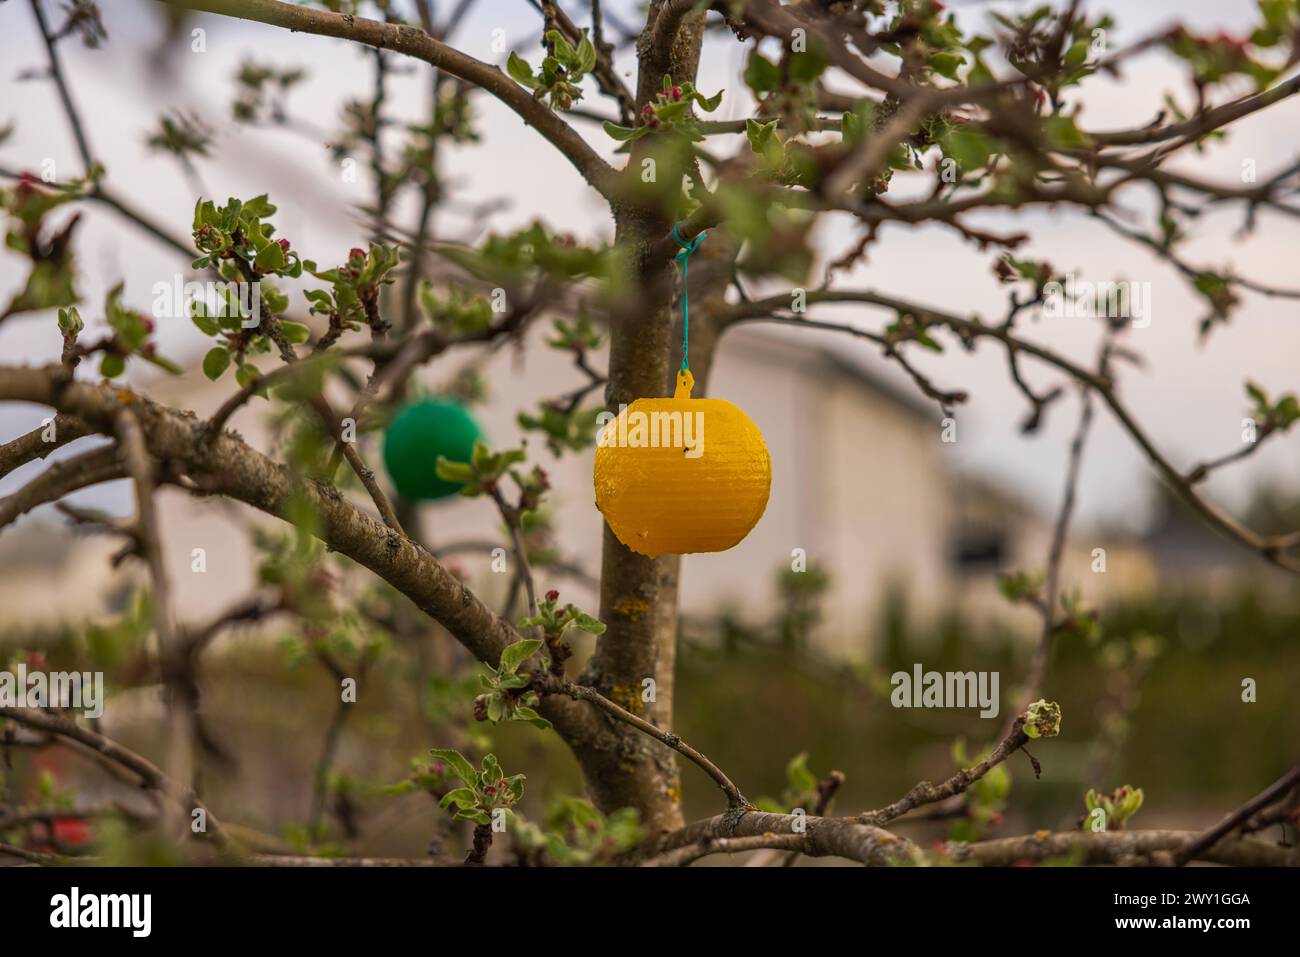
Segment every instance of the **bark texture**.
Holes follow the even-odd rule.
[[[671,729],[677,628],[679,556],[649,558],[630,551],[605,527],[603,533],[600,617],[608,626],[581,681],[660,728]],[[615,203],[616,243],[627,252],[636,296],[613,311],[606,402],[612,412],[638,398],[669,395],[680,358],[673,335],[680,330],[673,316],[673,261],[653,254],[653,247],[674,225],[657,206],[633,200]],[[605,812],[628,806],[638,809],[649,834],[675,830],[683,825],[680,778],[674,752],[630,727],[607,719],[598,754],[588,754],[584,767],[593,801]],[[654,99],[666,74],[677,83],[695,80],[704,25],[704,13],[687,14],[667,43],[656,42],[653,26],[665,4],[652,2],[646,28],[638,42],[637,108]],[[640,177],[645,159],[656,160],[650,136],[634,147],[624,177]],[[692,351],[699,377],[707,372],[709,353]],[[660,174],[677,176],[671,163],[663,163]],[[648,700],[646,680],[653,679],[653,700]],[[675,189],[677,184],[664,183],[665,190]]]

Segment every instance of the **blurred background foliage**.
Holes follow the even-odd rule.
[[[1080,826],[1087,789],[1105,793],[1125,785],[1145,790],[1136,827],[1207,825],[1293,762],[1300,724],[1294,693],[1300,685],[1300,589],[1261,591],[1245,578],[1221,594],[1169,591],[1101,609],[1095,637],[1064,635],[1058,642],[1044,692],[1063,707],[1062,734],[1033,748],[1044,769],[1037,782],[1027,759],[1018,754],[967,801],[965,813],[902,827],[924,842]],[[845,775],[830,813],[857,813],[890,803],[920,779],[941,780],[998,739],[1017,701],[1032,639],[1012,623],[973,629],[954,613],[922,626],[897,597],[877,621],[863,621],[860,647],[873,650],[854,663],[829,660],[816,652],[817,598],[830,574],[814,567],[813,574],[775,576],[786,611],[762,627],[745,626],[729,611],[683,623],[676,678],[677,731],[707,754],[760,805],[813,809],[816,782],[835,770]],[[205,658],[203,712],[208,727],[237,762],[228,766],[206,754],[199,777],[204,797],[225,822],[249,826],[268,846],[328,854],[405,855],[425,846],[463,847],[468,835],[421,787],[393,793],[431,747],[455,747],[475,757],[495,752],[507,773],[527,773],[522,821],[553,821],[583,789],[577,766],[559,738],[521,722],[492,725],[471,720],[479,667],[453,652],[452,667],[431,676],[412,645],[381,642],[328,774],[327,814],[314,834],[306,825],[324,737],[332,717],[333,677],[304,654],[298,634],[272,626],[228,636]],[[39,648],[52,670],[106,668],[111,689],[133,681],[132,622],[147,621],[147,608],[136,598],[113,628],[2,636],[5,647]],[[54,749],[14,749],[4,773],[10,800],[20,804],[58,794],[84,808],[108,799],[130,805],[132,797],[83,760]],[[928,670],[997,669],[1001,676],[1001,714],[981,720],[976,710],[896,710],[889,704],[889,675],[919,662]],[[137,707],[115,705],[114,714],[136,714],[110,730],[127,745],[155,754],[148,689]],[[690,764],[683,768],[683,798],[688,819],[715,814],[725,806],[711,782]],[[598,639],[580,638],[574,673]],[[1257,682],[1257,701],[1242,702],[1241,680]],[[521,838],[519,854],[540,840],[534,829]],[[100,821],[91,833],[107,840],[111,835]],[[362,625],[363,646],[376,642]],[[404,613],[390,593],[391,613]]]

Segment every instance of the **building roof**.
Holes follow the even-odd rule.
[[[810,375],[819,376],[829,372],[840,374],[874,397],[882,399],[899,409],[931,423],[938,421],[938,407],[918,394],[903,372],[864,344],[850,345],[851,339],[842,333],[819,329],[796,329],[786,326],[745,323],[728,331],[719,348],[785,366],[806,365]]]

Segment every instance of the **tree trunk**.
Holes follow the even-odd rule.
[[[622,545],[606,525],[603,535],[600,617],[608,626],[582,679],[624,707],[665,729],[672,727],[673,683],[677,630],[679,556],[644,557]],[[631,203],[615,207],[616,243],[628,250],[637,294],[612,316],[606,406],[613,412],[639,398],[671,394],[676,369],[672,311],[673,263],[648,259],[646,250],[674,225],[659,209]],[[648,832],[657,833],[682,827],[681,788],[674,752],[628,726],[608,720],[601,734],[575,748],[595,804],[606,812],[623,807],[636,807]],[[694,81],[703,31],[704,14],[687,15],[670,50],[654,49],[648,28],[638,43],[640,63],[637,97],[638,108],[654,98],[666,73],[676,82]],[[644,150],[633,149],[627,168],[629,177],[639,176]],[[653,2],[647,22],[652,24],[662,2]],[[696,359],[707,368],[707,353]]]

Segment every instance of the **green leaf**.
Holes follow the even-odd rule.
[[[554,51],[554,56],[565,68],[570,73],[574,72],[578,64],[577,52],[557,30],[551,30],[546,33],[545,38]]]
[[[289,300],[286,294],[267,283],[262,283],[260,287],[263,299],[271,312],[276,315],[281,314],[288,309]]]
[[[757,154],[764,155],[766,150],[775,137],[775,133],[779,120],[773,120],[767,123],[761,123],[749,117],[746,121],[746,134],[752,150]]]
[[[268,201],[268,194],[262,194],[247,201],[243,206],[244,212],[259,219],[264,219],[272,215],[277,211],[277,207],[272,204]]]
[[[236,198],[230,198],[227,204],[221,211],[219,222],[223,230],[231,231],[235,228],[239,221],[239,217],[242,207],[242,202]]]
[[[203,371],[208,378],[214,381],[221,377],[229,366],[231,361],[230,353],[223,347],[214,347],[205,355],[202,364]]]
[[[945,154],[955,160],[962,171],[970,171],[984,166],[995,149],[993,141],[985,134],[977,130],[957,128],[948,132],[942,139],[942,147]]]
[[[942,52],[932,54],[929,58],[929,65],[931,69],[948,79],[954,80],[958,79],[958,70],[965,63],[964,58],[961,54]]]
[[[450,791],[442,797],[439,803],[439,808],[446,808],[453,803],[457,804],[460,809],[471,809],[476,806],[478,800],[475,791],[468,787],[462,787]]]
[[[283,248],[276,242],[270,242],[257,253],[255,260],[255,264],[258,269],[265,272],[273,272],[282,269],[287,262]]]
[[[998,576],[998,590],[1008,601],[1017,602],[1036,595],[1044,583],[1042,573],[1018,570],[1011,573],[1005,573]]]
[[[525,639],[511,644],[502,651],[498,671],[505,674],[514,674],[518,667],[541,647],[543,642],[537,639]]]
[[[745,83],[756,93],[768,92],[776,89],[781,84],[781,72],[778,66],[765,58],[755,50],[750,56],[747,62],[743,78]]]
[[[610,121],[603,122],[603,129],[610,137],[621,142],[629,141],[640,137],[650,130],[648,127],[638,127],[634,128],[621,126]]]
[[[240,362],[236,368],[236,382],[241,388],[249,386],[259,380],[260,376],[256,368],[251,364]]]
[[[200,202],[196,208],[196,220],[195,227],[196,229],[203,225],[216,226],[221,222],[221,216],[213,202],[209,200]]]
[[[111,379],[120,375],[125,371],[126,361],[122,356],[114,354],[105,354],[101,360],[100,369],[100,373],[103,377]]]
[[[206,335],[210,337],[215,336],[221,331],[221,326],[217,320],[206,315],[200,303],[195,303],[196,309],[191,316],[192,322]]]
[[[655,110],[656,115],[662,123],[671,124],[679,121],[687,115],[690,107],[690,100],[683,99],[675,102],[671,102],[657,106]]]
[[[515,709],[515,719],[525,721],[542,730],[549,730],[552,726],[550,722],[540,716],[534,709],[525,706],[521,706]]]
[[[522,798],[524,791],[525,774],[519,773],[506,778],[505,782],[514,799],[518,800]]]
[[[1089,50],[1089,41],[1085,39],[1079,39],[1067,50],[1064,60],[1064,65],[1067,71],[1072,72],[1085,64]]]
[[[444,481],[456,483],[469,483],[473,478],[473,470],[468,463],[450,461],[443,456],[438,456],[435,465],[436,476]]]
[[[869,118],[864,116],[864,112],[856,110],[841,114],[841,130],[842,138],[848,143],[855,143],[861,140],[870,125]]]
[[[943,349],[942,345],[936,340],[922,327],[915,333],[914,340],[916,343],[933,352],[942,353]]]
[[[818,78],[824,71],[826,67],[826,61],[819,51],[808,51],[800,53],[795,53],[788,59],[788,72],[791,78],[800,83],[809,83]]]
[[[553,88],[559,79],[559,72],[562,68],[559,59],[553,56],[547,56],[543,59],[538,79],[538,86],[548,89]]]
[[[720,104],[723,96],[724,90],[720,90],[713,97],[706,97],[698,93],[694,94],[694,99],[697,105],[704,111],[710,113],[714,112]]]
[[[581,42],[577,51],[578,63],[578,72],[584,74],[590,73],[595,68],[597,57],[597,52],[594,45],[587,35],[584,28]]]
[[[478,777],[477,773],[468,760],[459,752],[453,749],[431,749],[430,753],[447,764],[456,776],[466,785],[472,787],[476,785]]]
[[[606,630],[606,625],[595,618],[584,613],[579,612],[574,619],[574,624],[580,629],[594,636],[601,636]]]
[[[1057,148],[1073,148],[1082,147],[1088,145],[1088,139],[1078,127],[1072,117],[1060,114],[1043,118],[1043,128],[1049,142],[1053,146]]]
[[[293,344],[300,344],[308,341],[310,334],[310,330],[306,325],[292,321],[282,320],[281,326],[287,340]]]
[[[1300,419],[1300,402],[1295,395],[1289,394],[1282,397],[1273,408],[1273,416],[1278,422],[1280,428],[1285,431],[1293,424]]]
[[[807,753],[803,752],[795,756],[789,763],[786,770],[787,779],[792,788],[802,794],[812,792],[817,787],[817,778],[806,766],[808,757]]]
[[[507,65],[507,72],[516,82],[530,89],[535,89],[538,85],[533,73],[532,67],[524,60],[512,51],[508,56]]]

